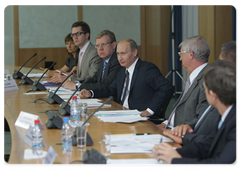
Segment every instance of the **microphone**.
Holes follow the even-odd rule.
[[[44,57],[32,67],[26,75],[22,76],[21,84],[24,84],[22,85],[27,84],[33,84],[33,81],[28,77],[27,77],[30,72],[42,61],[46,59],[46,56]]]
[[[113,96],[110,96],[107,100],[94,111],[88,118],[88,120],[87,118],[81,126],[81,128],[87,123],[92,116],[106,104],[111,101],[113,100]]]
[[[70,97],[66,103],[63,99],[63,101],[60,106],[61,107],[58,111],[60,115],[61,114],[63,116],[70,115],[70,105],[68,104],[77,91],[81,89],[80,88],[79,86]],[[88,77],[82,84],[87,82],[88,81],[90,77]]]
[[[40,81],[47,71],[53,67],[55,64],[56,66],[56,62],[55,62],[49,67],[48,67],[46,71],[42,74],[40,78],[33,83],[32,91],[46,91],[47,90],[44,85],[41,84]]]
[[[113,100],[113,96],[110,96],[107,100],[94,111],[84,122],[81,126],[78,126],[76,127],[74,133],[73,131],[72,141],[72,145],[75,146],[77,145],[77,141],[75,140],[77,140],[77,136],[76,131],[77,133],[77,128],[83,128],[83,127],[96,112],[101,109],[104,105]],[[85,133],[87,133],[86,137],[87,135],[86,144],[87,146],[91,146],[93,145],[93,141],[88,132]],[[80,131],[79,129],[78,133]]]
[[[53,92],[49,92],[49,93],[48,97],[46,101],[50,104],[58,104],[56,103],[61,104],[63,101],[63,99],[59,97],[56,93],[62,85],[71,75],[76,73],[76,70],[74,70],[71,74],[67,76],[63,82],[61,83],[55,91],[53,94]]]
[[[23,75],[20,71],[25,64],[31,59],[38,54],[36,53],[34,53],[32,57],[31,57],[20,67],[18,71],[16,70],[15,69],[13,74],[14,75],[12,75],[14,79],[21,79],[21,78]]]

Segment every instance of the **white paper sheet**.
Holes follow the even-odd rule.
[[[115,122],[126,123],[132,123],[140,121],[147,121],[148,117],[142,117],[139,115],[128,115],[126,116],[117,116],[105,117],[107,116],[102,117],[98,117],[101,121],[106,122],[117,123]]]

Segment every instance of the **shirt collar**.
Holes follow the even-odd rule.
[[[233,106],[232,104],[231,106],[229,106],[221,117],[222,122],[224,122],[225,119],[229,113]]]
[[[80,52],[83,52],[84,55],[84,51],[85,52],[87,48],[90,43],[90,41],[88,41],[83,47],[81,50],[80,48]]]
[[[205,63],[195,69],[190,75],[189,77],[190,79],[190,84],[192,84],[195,79],[202,70],[204,68],[207,66],[207,63]]]
[[[139,58],[137,58],[132,65],[128,68],[125,70],[128,70],[129,74],[132,75],[135,68],[137,62]]]

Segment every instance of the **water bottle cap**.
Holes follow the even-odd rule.
[[[77,96],[73,96],[72,99],[75,100],[77,99]]]
[[[40,124],[40,120],[38,118],[36,121],[35,119],[35,124]]]
[[[64,123],[68,123],[69,119],[69,117],[64,117],[63,120]]]

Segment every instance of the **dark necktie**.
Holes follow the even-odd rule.
[[[103,78],[107,64],[109,64],[105,61],[104,60],[104,64],[102,72],[102,80]]]
[[[168,122],[166,126],[167,129],[171,121],[172,117],[174,114],[176,110],[176,109],[183,98],[188,90],[190,86],[190,78],[188,77],[185,87],[184,91],[181,97],[181,98],[178,103],[175,107],[171,113],[169,117]]]
[[[121,103],[123,106],[123,104],[125,100],[128,88],[129,80],[129,73],[126,69],[125,74],[125,89],[124,90],[122,99]]]

